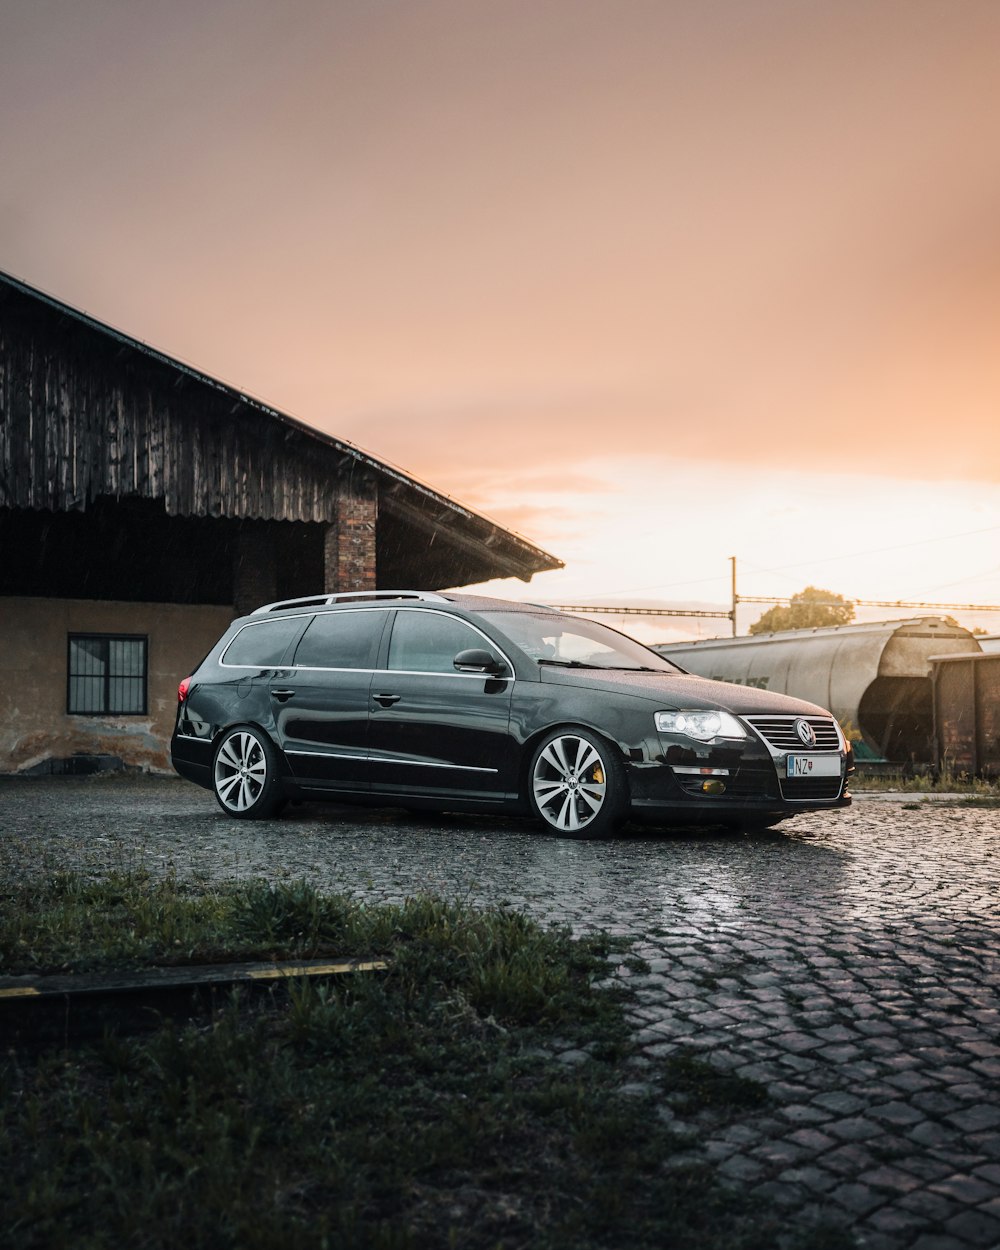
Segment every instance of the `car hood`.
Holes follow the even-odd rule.
[[[686,708],[696,709],[709,708],[722,709],[738,715],[801,715],[830,714],[827,710],[806,701],[775,692],[702,678],[692,674],[590,669],[565,669],[554,667],[541,667],[540,672],[541,682],[643,697],[656,701],[663,710]]]

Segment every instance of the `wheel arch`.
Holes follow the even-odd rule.
[[[625,748],[603,729],[581,720],[555,721],[533,733],[524,741],[518,779],[518,799],[529,812],[531,808],[529,792],[531,765],[540,743],[553,733],[583,730],[597,737],[615,752],[621,765],[626,791],[626,798],[630,803],[631,795],[627,765],[628,759]]]
[[[277,757],[279,768],[279,774],[283,780],[292,778],[285,755],[276,741],[272,732],[264,725],[253,719],[249,718],[232,722],[220,727],[213,736],[211,740],[211,760],[213,764],[220,744],[224,737],[234,731],[245,728],[252,729],[267,738]]]

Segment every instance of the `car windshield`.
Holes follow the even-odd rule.
[[[631,638],[601,624],[584,619],[549,613],[483,611],[479,614],[483,620],[494,626],[540,665],[676,673],[683,670]]]

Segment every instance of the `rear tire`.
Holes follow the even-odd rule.
[[[566,837],[581,839],[598,838],[609,836],[623,820],[628,809],[628,787],[623,766],[614,748],[602,738],[582,728],[563,728],[544,737],[533,755],[528,776],[528,796],[532,810],[548,829]]]
[[[243,725],[228,729],[220,740],[213,759],[212,774],[212,789],[218,803],[226,815],[238,819],[266,819],[276,815],[285,803],[279,779],[277,752],[267,735],[255,728]]]

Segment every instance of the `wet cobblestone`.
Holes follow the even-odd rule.
[[[0,780],[0,874],[24,874],[68,867],[95,872],[140,868],[202,881],[306,878],[318,887],[386,901],[428,891],[477,903],[509,903],[544,921],[629,935],[650,971],[630,979],[637,992],[635,1035],[649,1057],[693,1050],[720,1068],[764,1083],[773,1101],[767,1109],[723,1128],[661,1110],[733,1184],[749,1185],[787,1212],[790,1227],[820,1218],[847,1225],[870,1250],[964,1250],[1000,1245],[1000,809],[862,798],[847,813],[801,816],[771,834],[749,837],[684,832],[595,843],[559,841],[518,822],[462,817],[417,818],[323,806],[290,809],[282,821],[242,825],[222,817],[209,794],[170,779]],[[642,1091],[642,1063],[622,1075],[625,1090]]]

